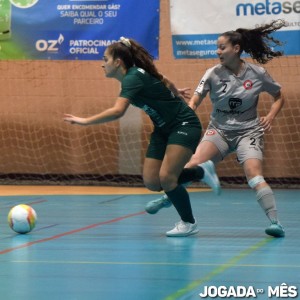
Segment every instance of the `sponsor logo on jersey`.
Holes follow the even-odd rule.
[[[186,135],[187,137],[188,133],[181,131],[177,131],[177,134],[184,135]]]
[[[228,101],[228,103],[230,110],[218,109],[216,109],[216,112],[219,113],[223,113],[225,115],[239,115],[243,113],[244,112],[239,111],[238,108],[238,107],[242,105],[242,99],[238,98],[230,98]]]
[[[243,84],[244,88],[247,90],[248,90],[252,89],[253,85],[252,81],[250,80],[246,80]]]
[[[222,83],[225,83],[230,82],[230,79],[220,79],[221,84]]]
[[[233,110],[242,105],[242,100],[239,98],[230,98],[228,103],[231,110]]]
[[[138,71],[143,74],[145,74],[145,70],[141,68],[137,68],[137,72]]]

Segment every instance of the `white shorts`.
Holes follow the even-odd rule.
[[[219,150],[223,159],[229,154],[236,151],[237,157],[237,161],[242,165],[247,159],[254,158],[261,160],[263,160],[264,140],[264,132],[263,128],[259,125],[248,129],[238,130],[222,130],[218,129],[211,124],[210,123],[201,141],[209,141],[213,143]]]

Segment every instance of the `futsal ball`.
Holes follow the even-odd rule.
[[[8,223],[11,229],[18,233],[23,234],[25,234],[29,232],[35,227],[37,219],[37,215],[35,211],[31,206],[23,204],[22,204],[14,206],[9,212],[8,217]]]

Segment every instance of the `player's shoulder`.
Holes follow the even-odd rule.
[[[262,66],[257,64],[246,62],[245,62],[247,69],[251,70],[252,72],[257,74],[259,75],[261,74],[262,76],[265,72],[266,74],[266,69]]]
[[[140,81],[141,81],[146,74],[147,74],[146,71],[140,68],[135,67],[131,67],[127,72],[125,76],[122,81],[123,85],[124,85],[135,82]]]
[[[223,66],[220,64],[218,64],[212,67],[207,69],[207,72],[212,73],[218,73],[222,71],[223,70]]]
[[[137,67],[132,67],[127,71],[127,75],[130,76],[143,76],[147,75],[147,73],[144,69]]]
[[[207,78],[216,76],[223,72],[222,69],[223,69],[221,64],[218,64],[214,66],[207,69],[205,73],[205,77]]]

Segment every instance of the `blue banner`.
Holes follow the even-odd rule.
[[[158,59],[159,15],[159,0],[85,0],[53,0],[49,1],[41,0],[0,0],[0,30],[0,59],[41,59],[64,60],[96,60],[101,59],[107,46],[116,41],[122,36],[135,39],[147,49],[154,58]],[[1,9],[5,6],[5,11]]]

